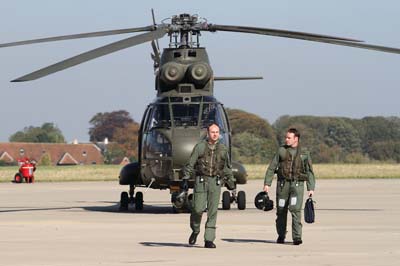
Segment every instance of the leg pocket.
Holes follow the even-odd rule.
[[[200,192],[204,192],[206,191],[205,186],[205,179],[202,177],[197,176],[195,179],[195,183],[194,190],[195,193]]]

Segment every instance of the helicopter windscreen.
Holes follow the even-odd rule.
[[[201,119],[202,127],[206,127],[210,124],[212,123],[216,123],[220,126],[220,131],[225,132],[226,132],[227,127],[227,123],[225,118],[225,114],[223,111],[221,104],[215,103],[204,103],[203,106],[202,115]]]
[[[227,132],[228,125],[227,124],[225,113],[221,104],[216,102],[194,103],[183,103],[172,103],[169,105],[166,103],[154,104],[150,113],[146,128],[150,130],[153,128],[171,128],[173,119],[173,127],[199,127],[204,128],[213,123],[217,123],[220,127],[221,132]],[[169,107],[171,107],[172,114],[171,112]]]
[[[151,119],[149,120],[150,126],[149,124],[149,129],[154,128],[170,128],[171,126],[171,120],[170,115],[169,108],[168,104],[157,104],[159,105],[154,105],[153,109],[151,113]]]
[[[189,126],[196,126],[198,125],[198,121],[200,105],[198,104],[172,104],[172,109],[174,121],[175,126],[179,127],[182,126],[186,127]]]

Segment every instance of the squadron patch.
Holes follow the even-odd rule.
[[[290,205],[294,206],[292,205],[296,205],[297,201],[297,197],[291,197],[290,204]]]
[[[285,206],[285,199],[279,199],[279,204],[278,202],[279,207],[283,207],[282,208]]]

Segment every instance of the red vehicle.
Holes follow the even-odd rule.
[[[19,172],[15,174],[14,178],[14,182],[17,183],[21,183],[25,180],[26,183],[33,183],[34,181],[34,172],[36,169],[36,162],[32,160],[29,160],[29,158],[21,158],[23,159],[18,159],[19,171]]]

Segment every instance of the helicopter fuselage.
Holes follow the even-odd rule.
[[[218,124],[220,128],[220,141],[229,148],[229,155],[231,155],[231,131],[228,118],[223,105],[213,95],[213,75],[205,48],[166,48],[162,54],[160,67],[156,70],[156,80],[157,98],[146,108],[142,120],[139,135],[139,161],[126,166],[121,170],[120,179],[120,184],[139,186],[151,186],[151,188],[170,189],[172,193],[181,189],[179,185],[182,180],[182,169],[187,162],[194,146],[201,140],[207,138],[207,126],[212,123]],[[237,163],[233,163],[233,171],[238,183],[242,184],[246,183],[246,173],[243,167]],[[193,187],[194,176],[190,179],[189,186]]]

